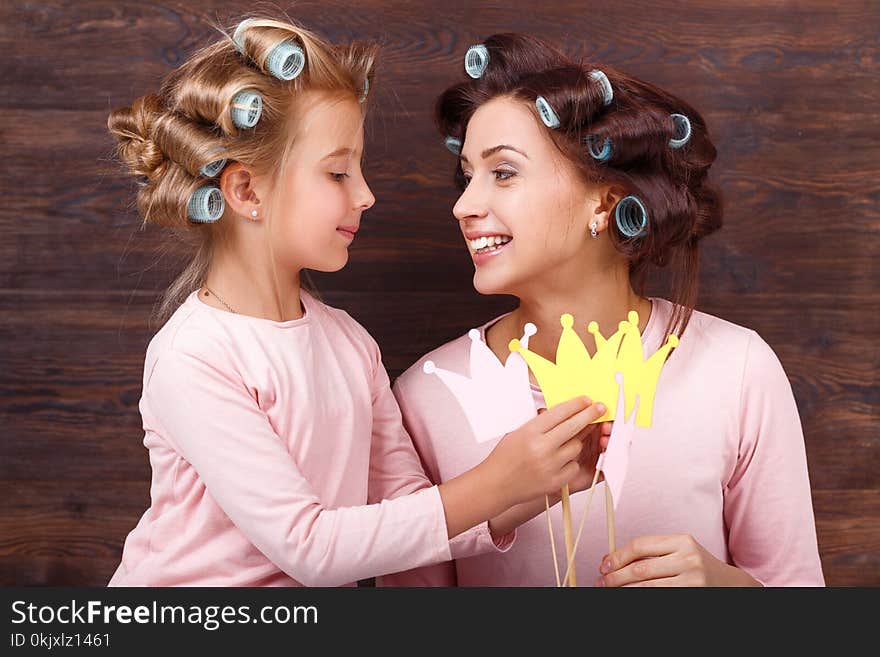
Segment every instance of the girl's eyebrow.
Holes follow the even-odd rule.
[[[330,153],[322,158],[322,161],[336,157],[343,156],[354,155],[354,150],[350,148],[346,147],[341,147]]]
[[[485,159],[494,154],[502,150],[510,150],[518,153],[528,159],[529,159],[528,155],[524,152],[511,145],[502,144],[486,149],[481,153],[481,157]],[[460,159],[465,162],[469,161],[464,155],[460,155]]]

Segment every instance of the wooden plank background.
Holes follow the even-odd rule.
[[[496,31],[526,31],[550,39],[569,52],[612,64],[686,97],[703,112],[720,151],[714,172],[727,197],[725,228],[704,243],[699,309],[756,329],[775,349],[792,380],[805,431],[821,555],[829,585],[880,585],[880,438],[878,432],[880,193],[879,5],[874,1],[612,2],[329,2],[325,0],[289,6],[290,14],[334,40],[371,38],[385,44],[367,139],[367,176],[379,201],[367,215],[346,270],[316,279],[327,301],[350,310],[377,338],[393,378],[426,351],[509,307],[508,298],[481,298],[470,287],[472,267],[452,218],[451,159],[429,120],[433,98],[459,75],[465,47]],[[247,2],[136,2],[112,0],[51,1],[0,4],[0,104],[0,536],[0,584],[103,585],[118,565],[123,539],[149,503],[149,466],[137,407],[153,302],[180,265],[163,234],[140,226],[131,208],[133,186],[118,175],[105,125],[108,111],[155,87],[158,79],[213,33],[205,18],[227,19],[253,7]]]

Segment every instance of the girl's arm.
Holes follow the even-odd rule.
[[[448,560],[455,556],[447,539],[519,502],[503,476],[508,467],[536,480],[543,474],[524,470],[526,453],[513,441],[492,465],[482,468],[482,486],[492,485],[496,495],[473,496],[468,505],[459,503],[481,483],[471,470],[470,478],[428,488],[380,504],[334,509],[325,509],[265,415],[235,373],[188,351],[172,348],[158,358],[144,391],[163,436],[194,468],[217,504],[250,541],[281,569],[303,584],[323,586],[343,584],[384,573]],[[519,446],[537,442],[547,448],[545,466],[563,456],[559,447],[565,443],[558,429],[555,434],[543,424],[537,434],[519,436]],[[443,495],[453,500],[444,508]]]

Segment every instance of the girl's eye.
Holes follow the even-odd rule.
[[[496,180],[501,181],[505,181],[511,178],[517,174],[512,171],[498,170],[494,170],[493,173],[495,176]]]
[[[350,177],[349,176],[349,174],[345,173],[330,173],[331,178],[336,182],[343,182],[344,178]]]

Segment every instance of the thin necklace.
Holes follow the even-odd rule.
[[[239,314],[235,310],[224,301],[219,295],[206,285],[204,285],[207,292],[214,295],[221,304],[229,311],[234,314]]]

